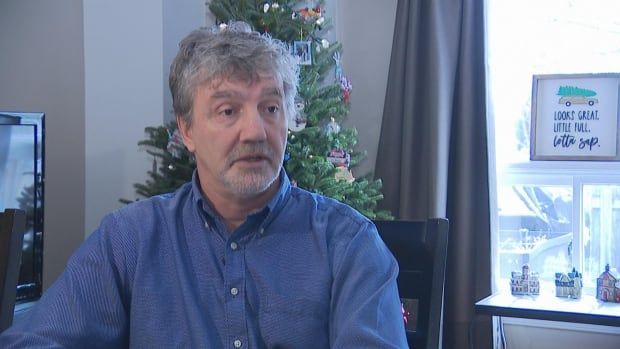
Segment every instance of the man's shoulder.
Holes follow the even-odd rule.
[[[145,218],[144,215],[163,209],[173,209],[177,206],[186,204],[191,197],[191,183],[186,183],[173,192],[165,193],[142,199],[139,199],[124,206],[110,213],[115,216],[128,217],[134,217]]]
[[[180,208],[191,203],[191,185],[185,184],[173,192],[162,194],[132,202],[108,213],[102,220],[98,230],[111,231],[117,231],[122,234],[127,233],[133,234],[160,230],[164,222],[174,218],[178,213]]]
[[[359,230],[361,226],[371,223],[369,219],[352,207],[340,201],[320,194],[310,192],[300,188],[292,188],[291,193],[292,209],[305,212],[314,216],[314,220],[327,222],[330,226],[348,226],[350,230]]]

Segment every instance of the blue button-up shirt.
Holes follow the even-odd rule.
[[[99,227],[72,256],[64,272],[23,320],[0,335],[0,348],[62,347],[80,348],[407,348],[396,282],[397,264],[370,221],[344,204],[291,186],[283,171],[279,191],[264,209],[252,214],[234,232],[228,232],[223,221],[210,207],[201,194],[197,177],[173,193],[144,200],[126,206],[106,216]]]

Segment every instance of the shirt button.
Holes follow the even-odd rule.
[[[237,243],[233,241],[233,242],[230,243],[230,247],[233,251],[236,250],[237,250],[238,246],[238,244]]]
[[[238,340],[234,340],[233,344],[235,348],[241,348],[242,344],[241,340],[240,340],[236,339]]]
[[[236,296],[238,293],[238,289],[234,287],[230,289],[230,291],[231,295]]]
[[[264,234],[264,228],[261,227],[259,230],[259,234],[261,235]]]
[[[206,229],[210,229],[210,228],[209,224],[205,221],[204,225]]]

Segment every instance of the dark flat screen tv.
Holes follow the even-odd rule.
[[[23,240],[22,255],[17,293],[17,302],[23,302],[34,300],[40,297],[42,288],[43,240],[44,178],[45,138],[44,123],[45,113],[6,112],[0,111],[0,211],[10,208],[17,208],[26,211],[27,222]]]

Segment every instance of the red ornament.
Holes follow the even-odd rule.
[[[342,75],[340,75],[339,80],[340,85],[343,95],[343,100],[347,105],[349,102],[349,100],[352,89],[352,85],[351,83],[346,76]]]
[[[345,104],[349,104],[350,96],[350,90],[343,90],[343,101]]]

